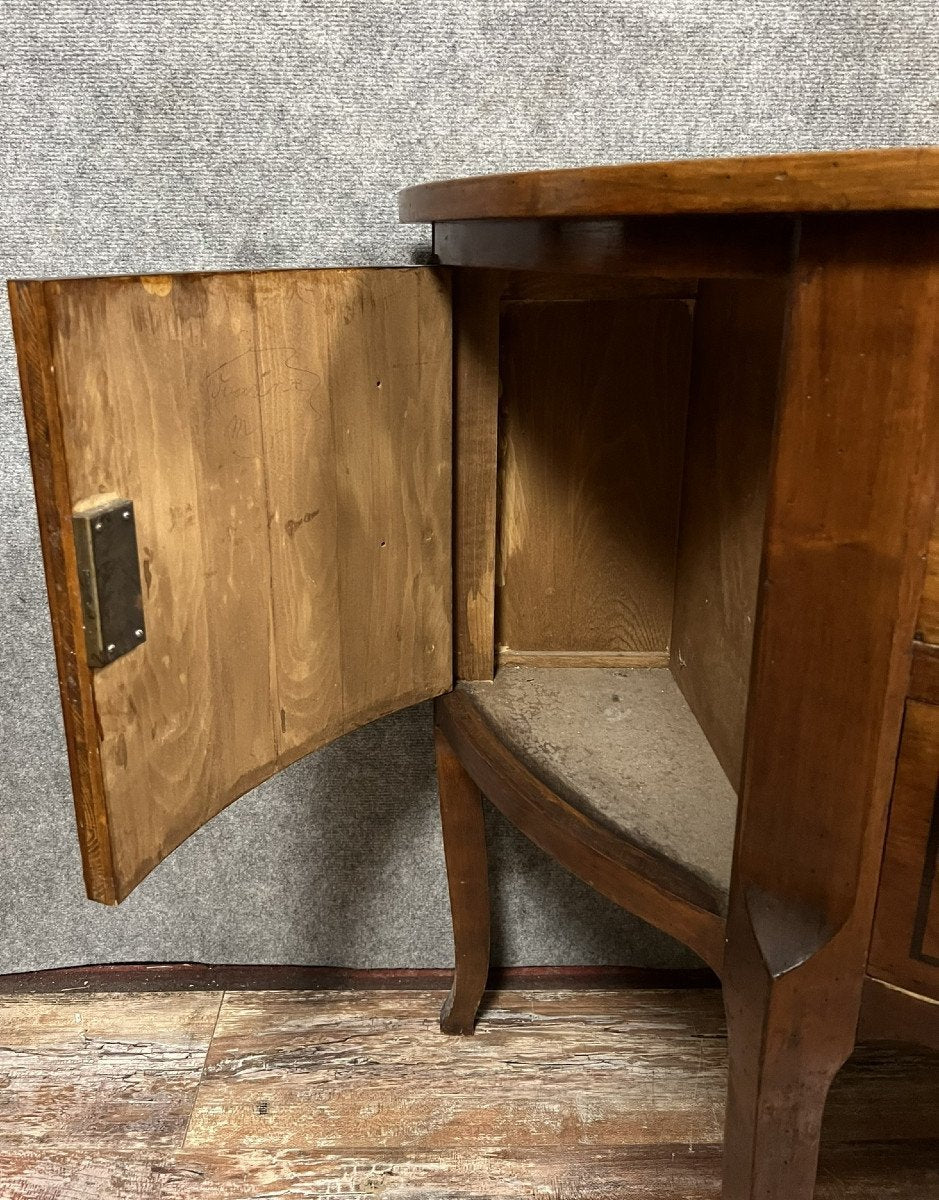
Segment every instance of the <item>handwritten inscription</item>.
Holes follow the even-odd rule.
[[[322,418],[323,379],[319,373],[304,366],[300,352],[295,347],[284,345],[260,348],[254,346],[221,363],[204,376],[202,389],[207,423],[222,435],[221,454],[235,459],[254,460],[262,451],[262,436],[265,413],[286,402],[302,403],[318,418]]]
[[[313,521],[319,514],[319,508],[305,513],[299,519],[289,519],[285,522],[284,529],[288,536],[291,537],[303,526]]]

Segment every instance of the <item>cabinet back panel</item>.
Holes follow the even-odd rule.
[[[508,305],[502,319],[502,412],[497,629],[501,660],[564,665],[601,665],[629,661],[655,666],[667,661],[671,615],[691,337],[691,305],[680,299],[641,300]]]
[[[80,797],[81,773],[72,762],[82,846],[99,867],[85,872],[92,896],[119,900],[172,849],[226,804],[304,753],[385,712],[445,691],[450,685],[450,322],[446,283],[428,269],[310,271],[62,281],[41,286],[50,335],[49,362],[31,365],[55,381],[46,403],[56,405],[69,505],[109,493],[134,501],[147,631],[147,643],[90,675],[97,735],[81,753],[100,756],[101,795]],[[24,391],[37,479],[48,468],[24,371]],[[71,538],[67,514],[46,510],[39,495],[44,541]],[[89,673],[82,644],[61,645],[58,659]],[[111,876],[91,842],[103,833],[110,845]],[[43,355],[41,341],[18,337],[21,355]]]
[[[739,786],[771,447],[786,304],[786,282],[781,280],[701,281],[696,302],[693,358],[671,650],[672,672],[734,787]]]

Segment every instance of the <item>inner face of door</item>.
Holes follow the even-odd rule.
[[[380,715],[440,693],[451,686],[451,345],[448,282],[443,273],[421,268],[326,270],[58,281],[10,285],[86,882],[92,899],[119,901],[172,849],[225,805],[300,756]],[[71,514],[113,497],[133,501],[147,641],[102,668],[88,666]]]

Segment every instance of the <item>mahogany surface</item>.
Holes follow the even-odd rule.
[[[824,153],[681,160],[490,175],[431,182],[407,188],[399,194],[399,216],[403,222],[437,222],[485,219],[598,217],[624,215],[762,213],[929,209],[939,208],[939,146],[904,149],[859,150]]]
[[[919,216],[864,215],[806,218],[794,278],[775,432],[724,972],[730,1053],[724,1200],[808,1200],[814,1187],[821,1120],[829,1083],[854,1046],[884,838],[934,495],[936,458],[935,353],[939,304],[939,223]]]
[[[900,973],[880,983],[868,960],[881,868],[905,696],[935,705],[939,657],[930,616],[938,558],[928,551],[936,494],[939,273],[939,218],[927,210],[939,208],[939,149],[918,149],[578,169],[449,181],[410,189],[401,195],[402,220],[433,221],[441,260],[458,267],[566,272],[578,278],[776,276],[783,288],[781,349],[750,679],[733,883],[722,957],[704,954],[722,973],[729,1022],[730,1072],[723,1200],[809,1200],[814,1191],[821,1121],[830,1082],[860,1037],[937,1042],[937,1007]],[[437,722],[474,783],[533,841],[607,895],[702,952],[700,920],[669,863],[624,863],[636,850],[615,836],[598,861],[594,832],[520,764],[457,694],[437,700]],[[752,222],[784,221],[783,236],[761,251]],[[904,871],[921,870],[926,848],[918,834],[898,859]],[[890,938],[908,938],[905,919],[892,923]],[[724,251],[736,232],[742,237],[735,255]]]

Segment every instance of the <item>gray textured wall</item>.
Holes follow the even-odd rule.
[[[0,186],[0,278],[275,266],[406,263],[425,232],[395,225],[394,190],[421,179],[494,170],[722,153],[913,144],[937,140],[935,11],[932,0],[889,2],[731,0],[507,0],[344,0],[152,0],[148,3],[0,0],[2,182]],[[424,706],[383,721],[304,761],[217,817],[114,911],[83,900],[25,442],[7,318],[0,322],[0,846],[1,971],[100,961],[180,959],[425,966],[451,961],[447,909],[435,809],[428,712]],[[496,822],[493,849],[503,962],[677,962],[679,950],[590,894]]]

